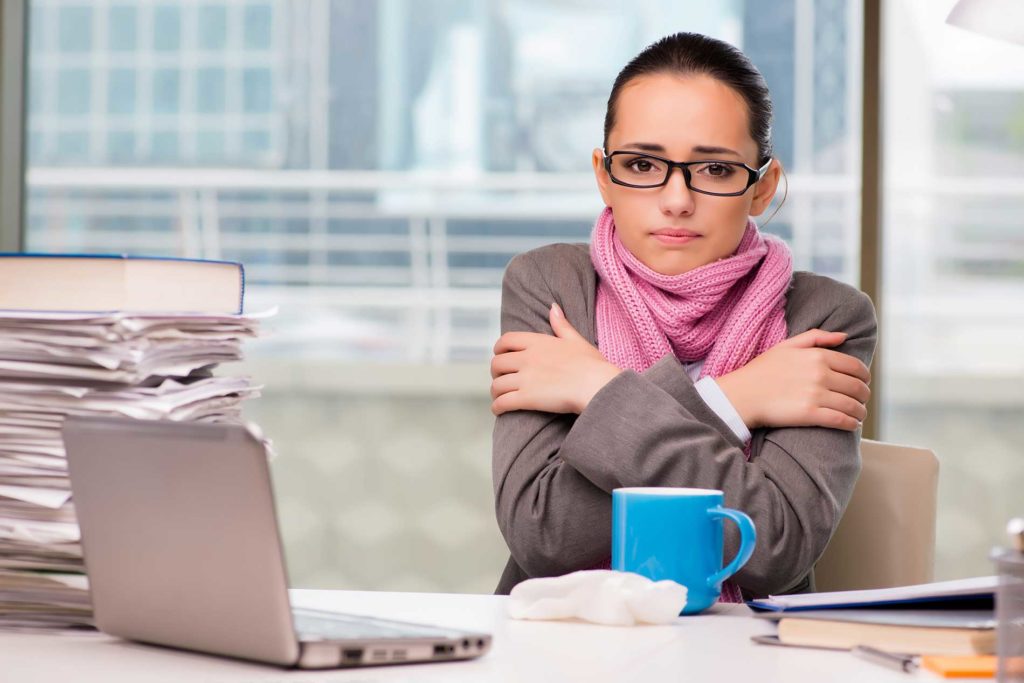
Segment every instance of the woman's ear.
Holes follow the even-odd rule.
[[[592,164],[599,191],[606,206],[611,206],[610,195],[610,188],[611,182],[604,165],[604,154],[602,149],[595,148],[592,154]]]
[[[773,158],[769,167],[765,174],[754,186],[754,193],[749,213],[753,216],[758,216],[762,214],[770,204],[777,190],[782,171],[781,161]]]

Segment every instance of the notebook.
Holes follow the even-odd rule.
[[[891,588],[799,594],[776,596],[750,601],[746,604],[756,611],[794,612],[812,610],[866,607],[878,607],[887,605],[908,607],[919,606],[945,606],[951,608],[993,609],[998,576],[983,576],[971,578]]]
[[[244,294],[244,270],[241,263],[225,261],[104,255],[14,254],[0,254],[0,310],[80,311],[132,311],[242,314]]]
[[[945,655],[977,655],[994,653],[996,646],[996,621],[992,610],[905,609],[874,609],[824,610],[789,613],[771,613],[758,616],[778,621],[777,635],[781,644],[799,646],[850,649],[860,644],[891,652]]]

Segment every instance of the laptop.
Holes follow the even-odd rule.
[[[266,446],[247,426],[228,424],[181,423],[123,418],[68,417],[63,429],[74,506],[77,514],[97,627],[106,633],[126,639],[292,667],[311,669],[470,659],[481,656],[491,648],[490,634],[294,607],[289,602],[287,573],[278,529]]]

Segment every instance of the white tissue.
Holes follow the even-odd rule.
[[[577,619],[607,625],[631,626],[639,622],[651,624],[666,624],[674,621],[686,605],[687,588],[671,580],[654,582],[638,574],[609,570],[584,570],[558,577],[531,579],[520,583],[511,590],[507,613],[514,619],[546,620]]]

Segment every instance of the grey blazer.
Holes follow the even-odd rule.
[[[750,461],[745,460],[742,443],[701,398],[680,362],[669,354],[643,373],[624,371],[599,391],[581,415],[519,410],[498,416],[494,426],[492,471],[497,520],[511,555],[495,592],[503,594],[526,578],[559,575],[599,565],[611,555],[611,490],[622,486],[673,486],[721,489],[725,505],[748,513],[757,527],[757,544],[749,563],[733,577],[746,597],[813,590],[812,567],[823,552],[849,500],[860,469],[859,433],[817,427],[754,429]],[[586,244],[554,244],[522,254],[511,260],[503,280],[501,331],[531,331],[552,334],[548,319],[550,304],[557,301],[576,330],[596,345],[595,298],[597,280]],[[870,298],[852,287],[813,273],[795,272],[787,295],[786,318],[789,336],[815,328],[849,333],[839,349],[870,365],[876,342],[876,318]],[[725,523],[724,558],[734,557],[739,541],[735,525]]]

